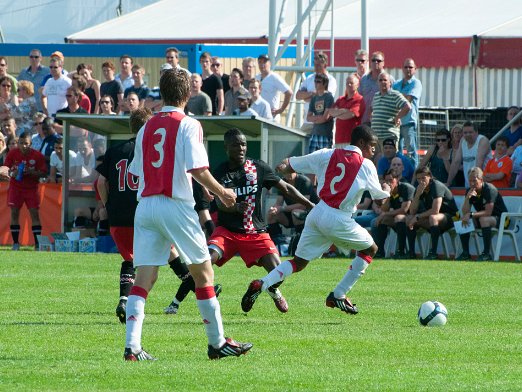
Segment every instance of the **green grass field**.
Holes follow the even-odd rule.
[[[522,315],[520,303],[522,296],[522,264],[511,263],[404,260],[378,260],[373,263],[350,295],[361,311],[357,316],[350,316],[324,306],[325,297],[344,273],[349,263],[345,258],[316,260],[304,271],[289,278],[281,288],[291,306],[288,314],[279,314],[267,294],[260,296],[252,311],[246,315],[240,310],[240,300],[250,280],[265,275],[260,268],[246,269],[239,259],[233,259],[224,267],[216,270],[216,279],[224,288],[220,298],[226,333],[240,341],[251,341],[255,346],[246,357],[209,361],[206,354],[206,339],[193,294],[182,304],[179,315],[167,316],[162,313],[178,286],[178,280],[168,268],[162,269],[157,283],[147,302],[143,346],[160,360],[153,362],[125,363],[122,358],[126,330],[113,315],[118,297],[119,256],[115,255],[97,255],[0,251],[0,391],[73,390],[278,391],[494,391],[516,391],[522,389]],[[419,304],[430,299],[440,300],[448,307],[449,323],[443,328],[420,327],[416,319]]]

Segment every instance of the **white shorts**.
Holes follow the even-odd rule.
[[[177,200],[161,195],[142,198],[137,206],[134,223],[134,266],[159,266],[167,264],[170,252],[171,244],[173,244],[185,264],[200,264],[211,259],[207,248],[205,236],[199,223],[198,215],[194,209],[193,203]]]
[[[338,249],[345,254],[349,254],[349,250],[363,250],[369,248],[374,243],[373,239],[369,233],[352,219],[352,213],[330,207],[321,201],[312,210],[306,218],[304,229],[300,237],[298,245],[295,254],[301,258],[309,261],[322,256],[329,248],[334,243]]]

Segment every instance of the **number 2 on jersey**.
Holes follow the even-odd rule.
[[[336,167],[337,167],[341,170],[340,174],[332,178],[331,182],[330,183],[330,193],[334,196],[337,192],[335,189],[335,185],[343,180],[344,177],[346,172],[346,168],[344,164],[342,163],[337,163]]]

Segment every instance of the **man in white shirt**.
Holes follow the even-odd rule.
[[[72,83],[71,79],[62,74],[63,65],[63,61],[57,57],[53,57],[50,62],[51,77],[46,82],[43,88],[42,95],[42,102],[44,113],[49,117],[54,116],[58,110],[67,107],[66,93],[68,88],[71,87]]]
[[[261,95],[261,89],[262,89],[260,80],[255,79],[251,79],[249,83],[249,91],[251,95],[251,104],[250,108],[254,110],[259,116],[267,119],[272,120],[273,118],[271,110],[270,105]]]

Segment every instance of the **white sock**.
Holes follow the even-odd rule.
[[[293,264],[288,260],[282,263],[274,269],[267,275],[262,279],[263,283],[262,290],[265,291],[270,287],[275,284],[283,280],[294,272],[293,268]]]
[[[145,316],[144,311],[145,303],[146,301],[144,297],[137,295],[130,295],[128,298],[126,310],[126,342],[125,347],[129,347],[136,351],[141,350],[141,338],[143,322]]]
[[[216,348],[221,347],[225,342],[224,331],[220,309],[220,305],[215,295],[213,286],[202,288],[196,288],[197,305],[204,322],[209,345],[211,345]],[[212,296],[208,298],[211,294]]]
[[[352,262],[350,268],[338,284],[334,290],[334,296],[337,298],[344,298],[347,292],[349,292],[358,280],[364,273],[369,264],[364,260],[357,255]]]

